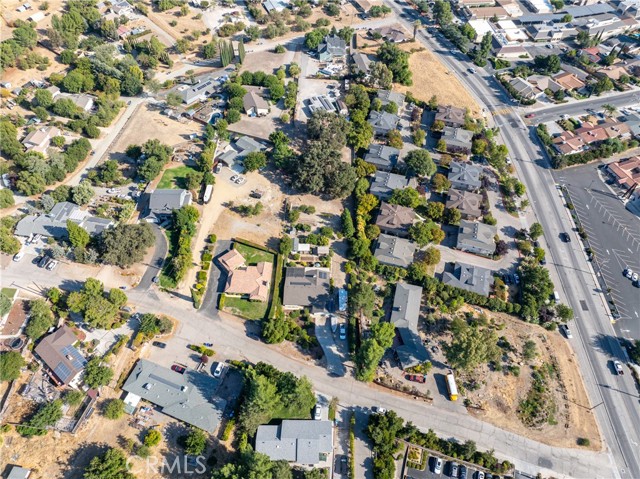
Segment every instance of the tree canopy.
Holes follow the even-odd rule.
[[[108,229],[103,232],[101,236],[100,247],[102,255],[102,261],[107,264],[112,264],[124,268],[128,267],[135,263],[141,262],[147,251],[155,242],[155,236],[150,224],[144,222],[139,224],[119,224],[113,228]]]
[[[21,354],[16,351],[4,351],[0,353],[0,382],[17,380],[20,375],[20,371],[26,364]]]

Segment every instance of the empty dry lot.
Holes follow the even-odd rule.
[[[162,115],[158,109],[154,108],[147,104],[143,104],[131,118],[116,141],[111,151],[114,153],[124,153],[127,147],[132,144],[141,144],[150,139],[157,139],[164,143],[172,146],[187,140],[189,134],[195,133],[202,134],[202,125],[192,121],[185,123],[181,123]]]

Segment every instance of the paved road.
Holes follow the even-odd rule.
[[[593,273],[576,235],[571,243],[562,243],[557,239],[560,232],[572,230],[572,221],[555,186],[550,171],[550,162],[537,143],[533,128],[527,128],[517,111],[507,107],[507,112],[495,118],[495,124],[501,128],[501,138],[517,160],[515,166],[520,179],[526,184],[529,198],[535,212],[539,213],[535,219],[543,225],[548,243],[548,267],[563,301],[581,315],[574,327],[577,333],[573,342],[587,390],[610,453],[608,457],[603,457],[599,466],[609,468],[604,477],[640,478],[640,458],[637,451],[640,446],[640,428],[628,426],[640,424],[637,389],[630,375],[615,376],[610,369],[610,361],[614,358],[626,359],[626,354],[618,342]],[[454,57],[451,46],[443,47],[433,38],[420,32],[417,39],[438,53],[444,63],[458,76],[468,89],[489,111],[504,110],[511,100],[495,79],[479,68],[476,74],[465,73],[471,64],[461,58]],[[546,470],[559,472],[557,464],[542,457],[538,464]],[[405,26],[409,28],[418,15],[405,19]],[[557,453],[552,456],[557,461],[560,457],[570,453]],[[386,3],[398,13],[398,7],[392,2]],[[595,478],[599,475],[591,471],[587,476]],[[480,439],[479,444],[487,445],[486,441]],[[580,476],[575,470],[572,475]]]
[[[602,111],[602,105],[608,104],[613,105],[619,109],[630,106],[638,105],[640,102],[640,91],[631,91],[629,92],[619,93],[595,97],[577,102],[573,102],[561,105],[552,106],[533,110],[535,117],[529,120],[528,123],[536,124],[560,119],[561,115],[566,114],[573,117],[584,115],[589,110]]]
[[[179,340],[191,342],[197,337],[199,342],[212,342],[223,357],[233,357],[253,361],[267,361],[279,369],[308,377],[318,392],[330,397],[338,397],[341,405],[348,406],[356,405],[357,424],[366,425],[365,411],[376,405],[395,410],[401,416],[425,430],[430,428],[443,437],[455,437],[462,441],[474,440],[481,449],[494,449],[498,457],[513,462],[519,470],[533,474],[542,471],[544,475],[582,478],[611,477],[611,464],[608,455],[583,450],[554,448],[501,429],[459,412],[413,400],[409,397],[390,394],[376,387],[356,381],[351,374],[338,378],[330,377],[324,367],[309,360],[298,360],[282,353],[277,345],[271,346],[247,337],[245,332],[246,322],[209,308],[194,311],[189,298],[170,297],[153,289],[142,291],[133,289],[127,292],[130,304],[135,305],[137,311],[170,315],[180,321],[175,336]],[[57,286],[72,290],[80,289],[81,283],[58,276],[56,270],[50,272],[44,271],[29,263],[11,263],[2,272],[1,285],[15,287],[32,294],[38,294],[42,289]],[[363,466],[366,470],[371,463],[371,458],[366,459],[367,443],[363,440],[355,446],[359,456],[363,456]]]

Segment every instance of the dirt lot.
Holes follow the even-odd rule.
[[[463,108],[469,108],[474,116],[479,117],[482,109],[453,74],[449,74],[447,69],[430,50],[423,48],[421,51],[414,51],[409,58],[409,63],[413,76],[413,86],[393,85],[393,89],[405,93],[409,91],[419,100],[428,101],[435,94],[440,104],[449,104]],[[379,43],[367,37],[365,33],[358,33],[357,45],[369,45],[362,50],[368,53],[375,53]],[[417,50],[421,46],[416,42],[407,42],[398,46],[405,51]]]
[[[539,326],[530,324],[504,314],[487,312],[488,317],[497,324],[505,323],[504,329],[496,331],[499,337],[504,336],[516,352],[506,353],[509,363],[520,366],[520,375],[504,374],[502,370],[491,372],[486,365],[473,372],[473,377],[483,377],[481,387],[474,391],[467,391],[467,396],[473,405],[481,408],[468,407],[469,412],[483,420],[519,434],[524,434],[533,439],[556,447],[577,447],[576,440],[581,437],[589,439],[593,450],[600,450],[602,446],[599,432],[594,415],[588,408],[592,406],[589,402],[576,361],[576,357],[563,336],[558,332],[549,332]],[[561,380],[554,379],[550,380],[551,388],[556,407],[555,418],[557,425],[546,424],[539,429],[526,428],[518,417],[517,412],[519,404],[526,396],[531,386],[531,366],[539,366],[545,363],[555,363]],[[528,339],[536,342],[537,357],[527,364],[521,354],[524,344]]]
[[[193,121],[182,123],[167,117],[161,114],[160,110],[148,104],[143,104],[130,119],[126,129],[123,130],[111,149],[112,154],[119,154],[124,153],[127,147],[132,144],[141,144],[150,139],[157,139],[171,146],[187,141],[189,135],[193,133],[202,134],[202,125]]]

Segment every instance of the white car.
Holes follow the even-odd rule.
[[[372,412],[376,414],[384,414],[386,413],[386,409],[382,407],[377,406],[373,406],[372,408]]]
[[[239,175],[233,175],[230,179],[230,181],[235,182],[236,182],[236,181],[239,177]]]
[[[221,377],[224,371],[225,366],[224,363],[220,362],[219,362],[216,367],[213,374],[214,377],[219,378]]]
[[[13,256],[13,261],[15,262],[19,262],[24,256],[25,252],[21,250]]]
[[[119,193],[120,191],[120,189],[116,188],[110,188],[106,190],[107,194],[112,194]]]
[[[634,273],[632,269],[628,268],[627,268],[624,273],[627,278],[630,279],[631,279]]]
[[[246,182],[246,178],[240,176],[234,181],[235,183],[240,185],[245,183]]]
[[[564,330],[565,335],[567,339],[571,339],[573,338],[572,333],[570,329],[567,325],[563,325],[562,329]]]
[[[54,260],[54,261],[49,262],[46,267],[46,270],[51,271],[58,265],[58,261]]]
[[[638,281],[639,276],[638,273],[633,273],[631,279],[634,282]]]
[[[435,457],[434,460],[434,467],[433,472],[436,474],[440,474],[442,473],[443,465],[443,461],[441,458],[437,457]]]
[[[318,405],[317,404],[314,408],[314,412],[313,416],[314,420],[321,420],[322,418],[322,407]]]

